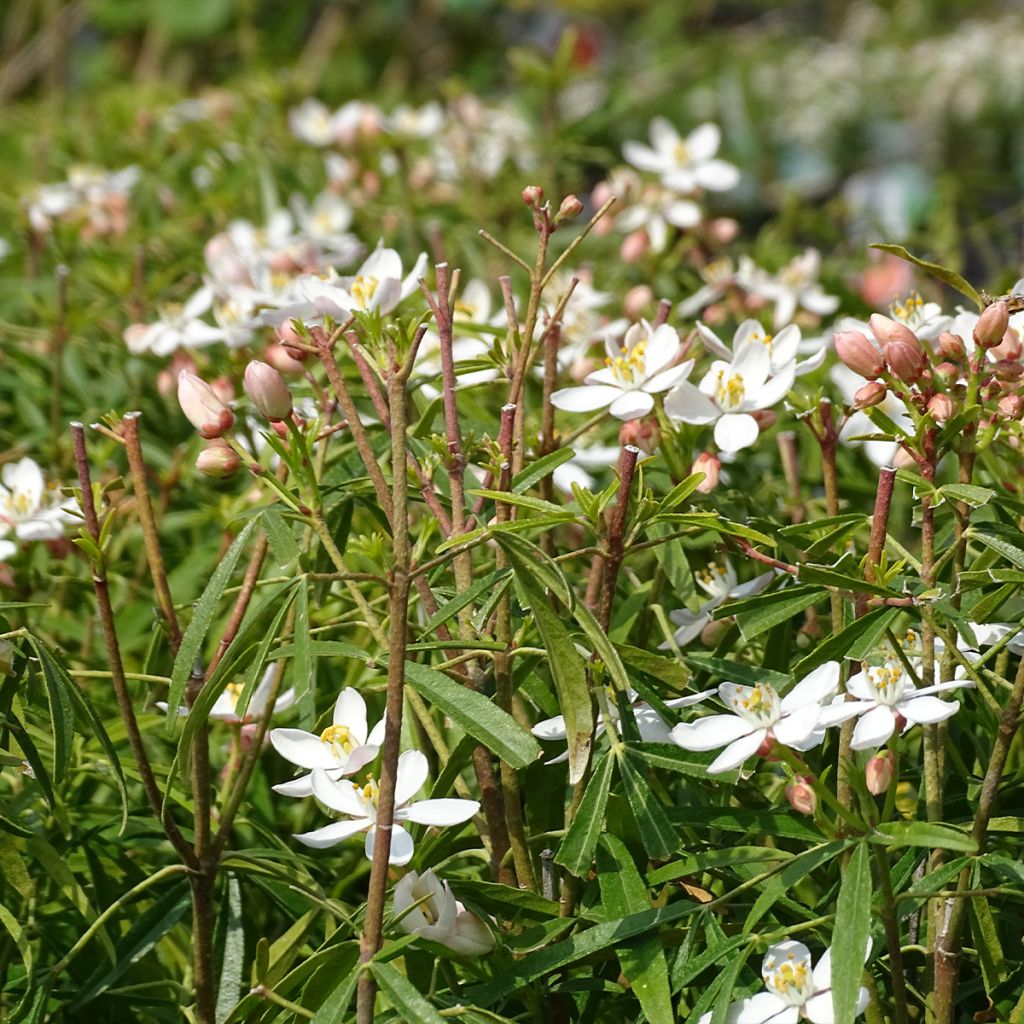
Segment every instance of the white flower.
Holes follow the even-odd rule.
[[[832,995],[831,948],[827,949],[812,970],[810,952],[804,944],[790,940],[770,946],[762,963],[762,976],[767,990],[730,1005],[725,1019],[727,1024],[797,1024],[801,1017],[815,1024],[834,1024],[836,1018]],[[863,1013],[869,1002],[868,988],[861,986],[858,992],[856,1015]],[[709,1011],[700,1018],[699,1024],[708,1024],[713,1016]],[[870,955],[871,943],[869,938],[864,960]]]
[[[210,711],[208,718],[237,725],[244,725],[259,719],[265,712],[277,669],[276,665],[272,664],[267,667],[260,682],[252,693],[244,715],[238,715],[237,705],[245,687],[244,683],[235,682],[228,684],[218,697]],[[290,688],[284,693],[279,695],[275,700],[272,714],[277,714],[290,708],[295,702],[295,688]],[[169,704],[159,700],[155,705],[166,713]],[[177,712],[179,717],[186,717],[189,712],[188,708],[180,707]]]
[[[394,135],[411,139],[433,139],[442,132],[444,125],[444,108],[436,101],[432,101],[419,108],[403,104],[396,107],[385,121],[385,128]]]
[[[323,147],[333,144],[338,139],[338,125],[335,115],[321,102],[314,98],[308,98],[288,112],[289,126],[294,136],[301,141],[314,146]]]
[[[801,346],[801,330],[796,324],[790,324],[773,335],[766,332],[759,322],[753,319],[748,319],[739,325],[735,332],[731,350],[710,327],[698,320],[696,325],[707,350],[725,360],[732,362],[735,354],[746,344],[757,343],[763,345],[769,354],[771,375],[786,374],[791,368],[796,376],[802,376],[818,368],[824,363],[827,347],[824,343],[811,358],[798,362],[796,358]]]
[[[700,224],[703,216],[700,206],[692,200],[678,197],[673,191],[655,185],[644,188],[641,194],[616,217],[615,224],[617,229],[628,232],[643,228],[647,232],[651,250],[658,253],[664,251],[668,242],[670,225],[685,230]]]
[[[739,172],[735,166],[715,157],[721,141],[720,131],[716,125],[709,123],[702,124],[683,139],[675,128],[664,118],[659,116],[652,119],[649,130],[650,146],[628,140],[623,146],[623,155],[628,162],[638,169],[659,175],[663,184],[681,193],[690,193],[700,188],[716,191],[728,191],[739,183]]]
[[[39,465],[27,456],[17,462],[5,464],[0,472],[0,538],[13,531],[17,539],[23,541],[54,540],[63,537],[66,523],[74,521],[76,517],[71,513],[69,500],[63,497],[54,486],[47,486]],[[12,556],[16,549],[11,541],[4,541],[0,560]]]
[[[213,301],[213,291],[205,285],[199,289],[182,305],[168,305],[161,307],[161,318],[139,329],[139,325],[132,325],[124,332],[124,338],[129,351],[133,354],[152,353],[159,356],[171,355],[177,348],[197,349],[224,340],[224,331],[205,322],[199,318],[211,308]]]
[[[763,590],[774,577],[774,573],[768,572],[742,584],[738,583],[737,575],[730,562],[726,561],[720,565],[711,561],[706,568],[695,573],[696,582],[709,596],[709,600],[701,604],[696,613],[684,608],[672,611],[669,617],[679,627],[673,638],[676,645],[682,647],[696,639],[707,624],[712,621],[711,611],[727,600],[752,596]],[[667,641],[660,645],[660,649],[670,648],[671,644]]]
[[[737,279],[738,270],[730,258],[724,257],[708,263],[698,270],[705,283],[700,289],[687,299],[683,300],[677,307],[677,314],[684,319],[688,319],[723,297],[731,287],[739,283]]]
[[[669,728],[654,708],[639,699],[636,691],[629,690],[627,696],[642,742],[668,742],[670,735]],[[537,723],[530,731],[539,739],[564,741],[567,736],[565,717],[560,715]],[[700,693],[664,701],[665,706],[669,708],[687,707],[700,702],[715,693],[713,688]],[[609,687],[607,691],[609,699],[608,703],[610,716],[621,735],[622,727],[614,689]],[[556,764],[568,760],[569,754],[567,750],[544,764]],[[603,717],[595,727],[595,739],[604,732]]]
[[[698,751],[726,748],[707,769],[710,775],[738,768],[767,742],[773,740],[798,750],[806,750],[818,745],[824,737],[824,726],[820,724],[823,709],[822,702],[837,694],[840,678],[839,662],[829,662],[816,669],[795,685],[783,699],[770,684],[762,683],[749,687],[727,682],[720,685],[718,691],[720,699],[734,710],[734,714],[712,715],[690,723],[679,724],[671,731],[671,740],[684,749]]]
[[[734,452],[755,444],[759,433],[759,424],[750,413],[773,406],[791,389],[795,374],[795,360],[777,374],[771,374],[771,357],[764,343],[749,341],[735,349],[731,361],[716,360],[697,388],[686,380],[672,390],[665,400],[665,411],[671,419],[694,424],[715,424],[714,437],[717,446],[724,452]]]
[[[409,803],[426,782],[428,771],[427,759],[420,751],[409,750],[399,757],[395,794],[395,811],[392,829],[389,864],[402,865],[409,863],[414,853],[414,840],[399,822],[406,821],[438,826],[449,826],[465,822],[479,810],[479,802],[460,799],[432,799]],[[378,784],[372,779],[363,788],[345,779],[333,781],[323,769],[315,768],[312,774],[313,793],[320,802],[351,819],[334,822],[315,831],[294,836],[298,841],[312,848],[326,848],[360,832],[366,832],[365,851],[367,858],[372,859],[377,825]]]
[[[853,447],[862,446],[866,455],[877,467],[891,465],[899,448],[898,441],[876,440],[857,441],[858,437],[880,433],[878,429],[865,411],[853,411],[840,431],[840,440]],[[837,363],[829,369],[829,376],[847,403],[852,403],[855,393],[868,381],[842,363]],[[906,405],[889,390],[880,404],[874,407],[912,436],[915,430],[914,422]],[[854,321],[841,321],[845,324],[857,323]]]
[[[622,420],[636,419],[649,413],[655,404],[652,395],[667,390],[684,378],[693,367],[692,359],[672,367],[680,351],[679,337],[676,329],[666,324],[654,329],[646,321],[630,326],[620,348],[610,338],[606,343],[606,367],[587,375],[584,385],[556,391],[550,398],[556,408],[576,412],[591,411],[608,406],[611,414]]]
[[[329,263],[349,264],[362,254],[363,247],[358,238],[348,230],[351,225],[353,214],[351,206],[343,198],[326,189],[316,196],[311,205],[301,195],[292,195],[290,205],[300,230],[304,236],[316,245],[320,251],[321,259]]]
[[[936,697],[936,693],[975,686],[971,680],[960,678],[926,687],[917,688],[901,659],[890,653],[879,664],[870,664],[849,679],[846,686],[847,694],[856,699],[836,703],[825,710],[821,720],[826,726],[836,725],[858,716],[850,747],[855,750],[871,749],[886,743],[897,729],[904,733],[917,724],[933,724],[949,718],[960,709],[960,701],[944,701]],[[921,659],[911,653],[918,636],[911,631],[903,648],[908,649],[908,661],[917,669]],[[937,653],[941,654],[941,642],[936,642]],[[960,666],[956,673],[961,674],[964,670]]]
[[[838,308],[839,298],[826,294],[818,281],[821,261],[820,254],[816,249],[809,248],[801,255],[796,257],[776,274],[754,286],[753,293],[775,302],[774,324],[778,327],[790,323],[798,307],[820,316],[830,315]]]
[[[399,927],[409,934],[414,934],[447,947],[457,954],[479,956],[491,951],[495,944],[492,934],[478,917],[465,909],[453,896],[447,882],[440,882],[431,869],[421,874],[411,870],[399,881],[394,890],[394,905]]]
[[[306,770],[324,769],[333,781],[354,773],[376,758],[383,738],[384,720],[380,720],[372,730],[368,730],[366,704],[359,692],[350,687],[342,690],[335,705],[331,724],[317,736],[300,729],[280,728],[272,730],[269,738],[276,751],[288,761]],[[304,797],[313,794],[311,773],[275,786],[274,791],[287,796]]]

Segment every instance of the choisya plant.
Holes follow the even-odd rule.
[[[382,246],[348,279],[315,272],[260,307],[293,385],[265,361],[248,362],[241,402],[189,369],[177,378],[179,406],[203,443],[195,467],[225,493],[244,479],[244,498],[207,585],[191,610],[177,603],[164,557],[138,414],[113,417],[97,430],[124,462],[161,624],[140,672],[128,666],[119,642],[126,612],[112,601],[122,481],[95,482],[84,426],[73,424],[79,545],[87,559],[120,724],[113,729],[52,647],[26,628],[7,631],[3,709],[8,746],[27,766],[4,832],[47,856],[88,923],[63,951],[35,947],[32,893],[1,917],[23,966],[6,981],[20,1014],[73,1014],[183,920],[190,922],[190,961],[176,997],[194,1021],[357,1020],[753,1022],[950,1021],[980,992],[1020,1020],[1013,948],[993,900],[1020,887],[1012,817],[999,817],[1024,691],[1013,608],[1024,560],[1015,487],[1021,411],[1021,346],[1008,301],[978,298],[979,315],[923,341],[906,321],[877,316],[835,334],[836,355],[858,382],[842,407],[799,382],[825,355],[798,364],[800,328],[740,321],[731,349],[703,324],[673,322],[671,304],[608,338],[604,363],[578,367],[562,356],[577,278],[558,278],[614,199],[570,237],[583,205],[571,195],[554,211],[534,186],[523,193],[537,232],[529,257],[487,236],[509,263],[499,316],[468,320],[458,270],[438,260],[431,281]],[[125,878],[103,913],[35,837],[37,798],[67,830],[75,812],[58,798],[78,743],[75,727],[97,739],[125,805],[120,831],[146,850],[150,872]],[[794,431],[775,433],[789,491],[746,518],[726,493],[729,477],[783,414],[806,433],[801,464]],[[890,446],[868,509],[862,485],[845,495],[838,467],[859,415],[857,438]],[[594,490],[563,474],[610,419],[623,422],[610,485]],[[12,523],[71,516],[25,468],[3,477]],[[44,748],[26,722],[33,688],[43,691],[52,731]],[[167,686],[159,718],[132,691],[137,679]],[[688,559],[710,564],[698,581],[710,601],[697,599]],[[173,739],[170,763],[158,763],[152,734]],[[253,917],[247,901],[258,893],[269,905]]]

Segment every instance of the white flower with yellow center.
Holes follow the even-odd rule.
[[[894,301],[889,308],[890,316],[907,327],[921,340],[934,340],[953,323],[953,317],[943,314],[941,306],[937,303],[924,301],[920,294],[914,291],[902,301]]]
[[[308,98],[288,111],[289,126],[293,134],[298,140],[317,147],[323,147],[331,145],[338,141],[338,125],[336,115],[320,101],[314,98]]]
[[[802,1019],[818,1024],[834,1024],[836,1017],[832,994],[831,949],[827,949],[816,965],[812,965],[810,950],[802,943],[790,940],[770,946],[762,963],[762,977],[767,990],[730,1005],[725,1018],[726,1024],[795,1024]],[[856,1015],[863,1013],[869,1002],[869,992],[863,985],[858,992]],[[708,1024],[712,1017],[711,1011],[700,1018],[699,1024]],[[870,954],[871,944],[869,939],[864,958],[865,962]]]
[[[200,319],[212,307],[214,295],[210,287],[204,285],[182,304],[166,304],[160,308],[161,317],[154,322],[143,326],[131,325],[123,334],[129,353],[138,354],[150,352],[158,356],[169,356],[178,348],[198,349],[223,340],[225,331]]]
[[[64,535],[66,524],[76,519],[69,510],[69,501],[54,487],[46,484],[42,471],[36,461],[26,457],[16,462],[5,464],[0,472],[0,538],[13,531],[15,537],[20,541],[56,540]],[[0,561],[14,554],[17,548],[12,541],[0,541]]]
[[[410,802],[427,780],[428,766],[425,754],[411,749],[399,757],[395,793],[395,810],[392,828],[389,863],[393,865],[409,864],[414,852],[414,840],[399,822],[405,821],[442,827],[464,823],[479,810],[479,802],[452,798]],[[346,779],[332,780],[324,769],[316,768],[312,774],[312,791],[320,802],[349,819],[335,822],[315,831],[294,836],[300,843],[313,848],[328,848],[355,834],[366,831],[365,851],[367,858],[372,859],[377,830],[378,784],[373,779],[362,787]]]
[[[777,273],[755,284],[751,292],[775,303],[774,322],[777,328],[791,322],[798,308],[802,308],[818,316],[828,316],[835,312],[839,304],[838,297],[826,294],[818,281],[821,265],[820,253],[816,249],[808,248],[804,253],[796,257]]]
[[[372,730],[368,730],[366,703],[358,692],[350,687],[342,690],[335,704],[331,724],[318,735],[297,729],[280,728],[270,731],[270,740],[276,751],[288,761],[310,772],[315,769],[324,769],[333,781],[354,773],[376,758],[384,734],[384,720],[379,721]],[[287,796],[305,797],[313,794],[311,774],[306,774],[288,782],[274,785],[274,791]]]
[[[556,391],[550,399],[557,409],[575,412],[585,412],[607,407],[612,415],[624,421],[639,418],[650,412],[654,405],[653,395],[667,390],[682,381],[693,368],[692,359],[672,366],[680,351],[680,341],[676,329],[666,324],[654,328],[646,321],[630,326],[620,347],[610,339],[606,341],[605,367],[589,374],[582,385]]]
[[[246,685],[240,682],[229,683],[218,697],[209,713],[209,719],[237,725],[245,725],[260,719],[265,712],[277,669],[275,664],[271,664],[266,669],[263,676],[251,696],[244,714],[239,714],[237,708],[238,704]],[[280,713],[290,708],[295,703],[295,692],[293,687],[276,697],[272,714]],[[177,714],[181,717],[188,716],[189,710],[185,707],[179,707]],[[155,705],[166,713],[168,706],[166,702],[158,701]]]
[[[839,662],[828,662],[813,671],[796,685],[782,699],[771,684],[761,682],[752,687],[727,682],[718,686],[719,697],[734,713],[708,716],[691,723],[678,724],[671,732],[671,739],[684,750],[705,751],[726,747],[707,769],[710,775],[738,768],[771,740],[801,751],[817,746],[824,737],[824,726],[820,724],[824,701],[831,699],[838,692],[840,672]]]
[[[660,116],[652,119],[649,130],[650,146],[634,141],[627,141],[623,146],[623,155],[627,162],[639,170],[657,174],[666,187],[687,195],[699,189],[715,191],[729,191],[740,182],[739,170],[733,165],[715,157],[721,143],[721,132],[715,124],[707,123],[698,126],[684,139],[670,122]]]
[[[756,419],[751,413],[769,408],[782,399],[792,386],[795,374],[795,361],[791,361],[776,374],[772,374],[772,360],[767,346],[762,343],[749,341],[736,348],[730,361],[716,360],[697,387],[686,380],[679,384],[665,397],[665,412],[674,420],[699,425],[714,424],[714,440],[719,449],[725,452],[734,452],[753,445],[757,440],[760,428]]]
[[[824,362],[827,351],[827,342],[823,339],[816,352],[808,359],[797,362],[797,355],[801,347],[801,330],[796,324],[790,324],[774,334],[768,331],[756,320],[748,319],[739,325],[735,332],[731,348],[723,342],[713,330],[701,321],[697,321],[697,328],[706,349],[723,360],[731,362],[745,345],[755,344],[763,346],[769,355],[771,374],[776,375],[786,373],[791,367],[796,376],[802,376],[820,367]]]
[[[458,955],[483,955],[494,948],[495,942],[492,933],[477,916],[467,910],[455,899],[447,883],[438,880],[432,869],[420,874],[414,871],[407,872],[394,888],[394,907],[399,927],[404,931],[446,946]]]

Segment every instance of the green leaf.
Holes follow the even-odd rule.
[[[562,507],[542,499],[506,491],[490,490],[479,489],[466,491],[469,496],[480,497],[523,508],[543,514],[547,517],[569,521],[576,519],[576,514]]]
[[[54,782],[59,783],[63,778],[70,761],[74,731],[74,716],[71,699],[67,690],[70,680],[65,684],[60,667],[47,649],[32,637],[32,646],[40,663],[40,671],[46,695],[53,741],[52,774]]]
[[[595,726],[591,695],[588,686],[586,668],[561,617],[550,604],[544,590],[532,572],[532,564],[524,562],[517,553],[507,548],[506,553],[518,581],[530,602],[531,609],[549,657],[549,665],[562,714],[565,718],[569,760],[569,780],[573,785],[582,778],[589,760]]]
[[[604,754],[597,763],[586,788],[580,805],[564,836],[554,860],[576,877],[585,877],[590,868],[604,824],[604,819],[614,760],[610,754]]]
[[[371,962],[370,968],[382,992],[387,995],[394,1008],[398,1011],[403,1024],[445,1024],[445,1020],[408,979],[388,963]]]
[[[615,644],[622,662],[677,691],[682,691],[688,688],[693,675],[686,667],[675,660],[658,655],[644,649],[622,644]]]
[[[867,843],[861,842],[857,846],[842,875],[833,934],[831,963],[832,967],[831,983],[836,1024],[853,1024],[871,923],[872,885],[870,864]]]
[[[997,534],[972,527],[967,532],[973,537],[1008,560],[1013,565],[1020,569],[1024,569],[1024,549],[1006,540]]]
[[[573,615],[589,641],[595,655],[601,660],[618,690],[624,693],[630,688],[630,682],[617,650],[591,612],[582,602],[578,602],[572,610]]]
[[[814,586],[798,586],[719,606],[713,613],[715,620],[734,614],[741,633],[746,640],[751,640],[779,624],[786,621],[826,596],[826,591]]]
[[[4,906],[0,903],[0,921],[10,936],[18,950],[25,972],[25,976],[29,981],[21,999],[15,1005],[10,1008],[8,1020],[18,1020],[21,1011],[27,1003],[33,989],[31,982],[34,962],[32,947],[27,935],[16,917]]]
[[[909,846],[939,848],[957,851],[974,852],[977,848],[976,842],[964,832],[950,825],[917,821],[907,822],[896,821],[879,824],[867,837],[870,841],[894,848]]]
[[[860,578],[836,570],[830,566],[818,565],[804,563],[800,565],[798,578],[802,582],[821,585],[859,593],[868,593],[887,597],[898,596],[891,590]]]
[[[793,669],[793,675],[799,679],[818,666],[832,660],[841,661],[845,658],[861,660],[877,646],[900,613],[900,608],[878,608],[854,621],[840,632],[831,636],[797,663]]]
[[[464,608],[472,604],[483,594],[490,594],[501,581],[509,575],[508,570],[500,569],[481,578],[466,590],[440,606],[437,611],[422,628],[419,635],[428,635],[433,632],[456,615]]]
[[[226,892],[226,915],[225,934],[215,1013],[216,1024],[224,1024],[239,999],[245,958],[245,937],[241,890],[236,873],[228,873]]]
[[[736,983],[740,973],[745,964],[748,953],[748,948],[744,948],[737,957],[732,960],[722,975],[722,983],[712,1013],[710,1024],[726,1024],[729,1006]]]
[[[996,491],[992,489],[975,485],[963,484],[946,484],[939,488],[939,492],[949,500],[963,502],[972,508],[977,508],[986,504],[996,495]]]
[[[291,527],[285,520],[276,506],[269,506],[261,511],[262,526],[266,534],[269,545],[280,568],[284,569],[291,564],[298,558],[299,550]]]
[[[531,568],[533,578],[542,586],[552,591],[559,601],[571,610],[575,604],[574,593],[562,568],[549,555],[536,545],[526,539],[517,535],[504,534],[495,536],[495,541],[505,552],[517,556],[521,565],[527,565]]]
[[[760,682],[768,683],[778,690],[787,687],[791,679],[788,675],[760,667],[718,658],[710,655],[698,654],[684,654],[683,661],[699,671],[705,671],[717,678],[752,686]]]
[[[643,845],[652,859],[661,859],[671,856],[679,849],[680,839],[662,808],[643,773],[632,764],[633,752],[624,746],[617,748],[616,757],[627,801],[637,823]]]
[[[695,473],[686,477],[670,491],[660,503],[659,512],[667,513],[680,504],[695,491],[706,475],[702,473]]]
[[[945,283],[968,298],[978,306],[979,310],[984,309],[984,302],[974,288],[958,273],[933,262],[927,261],[913,255],[903,246],[894,244],[872,243],[870,247],[896,256],[920,268],[933,277]]]
[[[522,494],[545,477],[549,475],[559,466],[573,458],[575,454],[572,448],[567,447],[556,450],[524,467],[511,481],[511,489],[514,494]]]
[[[707,780],[707,768],[718,753],[717,751],[707,753],[686,751],[671,743],[644,742],[635,743],[625,742],[625,746],[631,755],[642,760],[652,767],[670,771],[690,777]],[[715,778],[719,783],[728,784],[735,782],[738,777],[738,771],[727,771],[716,775]]]
[[[745,525],[729,521],[721,517],[716,513],[671,513],[655,516],[650,522],[665,522],[680,526],[689,526],[710,530],[726,536],[738,536],[755,543],[775,547],[775,542],[769,536]]]
[[[175,727],[177,713],[183,701],[186,686],[214,617],[220,600],[257,520],[253,519],[242,528],[218,564],[194,609],[193,616],[184,634],[172,671],[168,694],[167,725],[168,734],[172,733]]]

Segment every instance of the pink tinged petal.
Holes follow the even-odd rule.
[[[452,798],[423,800],[413,803],[403,810],[403,819],[422,824],[442,827],[460,824],[468,820],[479,811],[480,804],[475,801]]]
[[[773,732],[777,740],[787,746],[803,745],[817,727],[822,709],[818,704],[805,704],[781,718],[773,727]]]
[[[645,391],[636,390],[623,393],[609,407],[610,414],[622,420],[638,419],[650,412],[654,405],[654,398]]]
[[[369,817],[372,812],[370,803],[363,795],[361,789],[353,783],[345,779],[333,780],[321,769],[315,769],[312,774],[312,787],[315,797],[322,803],[336,812],[359,818]]]
[[[330,847],[368,828],[372,824],[370,819],[360,819],[334,822],[320,829],[307,833],[293,835],[294,839],[307,846],[316,849],[322,849]]]
[[[747,759],[755,754],[767,736],[767,729],[757,729],[749,735],[739,738],[729,745],[707,768],[709,774],[717,774],[739,768]]]
[[[301,730],[279,728],[270,730],[270,740],[274,748],[285,760],[305,769],[326,768],[338,768],[338,761],[331,746],[324,743],[317,736]]]
[[[365,701],[359,692],[351,687],[346,687],[340,693],[335,704],[332,721],[334,725],[343,725],[347,727],[356,743],[364,743],[367,737],[367,715]]]
[[[714,438],[716,444],[721,451],[732,453],[751,446],[757,441],[760,431],[757,421],[751,416],[745,413],[732,413],[722,415],[715,425]]]
[[[651,148],[641,143],[633,141],[628,141],[623,144],[622,150],[624,159],[637,169],[659,174],[664,169],[664,159]]]
[[[379,751],[379,744],[364,744],[353,748],[342,770],[342,774],[349,775],[355,773],[376,758]]]
[[[678,365],[663,371],[653,376],[643,385],[643,389],[651,394],[663,392],[673,387],[687,377],[693,368],[693,360],[688,360]]]
[[[732,362],[732,351],[721,340],[713,330],[702,322],[698,320],[696,325],[702,341],[706,349],[727,362]],[[755,321],[748,321],[741,325],[740,331],[750,323],[760,329],[760,325]]]
[[[575,412],[589,412],[608,406],[622,395],[622,388],[611,385],[599,385],[571,387],[554,392],[551,396],[552,405],[564,411]]]
[[[708,161],[717,153],[721,142],[721,133],[719,127],[711,122],[706,122],[692,130],[685,141],[690,159],[694,161]]]
[[[414,842],[411,836],[398,824],[393,824],[391,834],[391,841],[389,857],[389,864],[399,866],[407,864],[411,861],[414,851]],[[374,848],[376,840],[377,826],[368,832],[365,844],[365,856],[372,861]]]
[[[531,730],[532,733],[535,737],[546,740],[565,740],[567,735],[565,720],[564,716],[557,716],[537,723]]]
[[[959,701],[945,701],[933,696],[926,695],[913,697],[910,699],[901,701],[897,707],[909,723],[920,724],[930,724],[945,720],[957,712],[960,707]]]
[[[840,681],[840,664],[835,661],[830,661],[818,667],[797,683],[794,687],[781,701],[781,706],[784,711],[791,711],[805,704],[819,704],[837,693]]]
[[[879,704],[861,716],[855,727],[850,747],[855,750],[863,750],[875,748],[885,743],[891,736],[895,728],[895,715],[890,707]]]
[[[754,729],[754,725],[735,715],[712,715],[700,719],[692,723],[682,723],[675,726],[671,733],[672,741],[684,749],[695,751],[706,751],[720,748],[740,738],[747,737]]]
[[[717,405],[691,383],[684,381],[677,385],[666,397],[664,405],[666,413],[671,419],[697,425],[707,424],[716,420],[720,413]]]
[[[398,761],[395,794],[395,806],[400,807],[407,803],[422,788],[428,777],[429,768],[426,756],[422,752],[415,750],[409,750],[401,754]]]
[[[306,774],[292,780],[272,786],[273,791],[281,795],[293,798],[304,798],[313,795],[312,782],[312,774]]]

